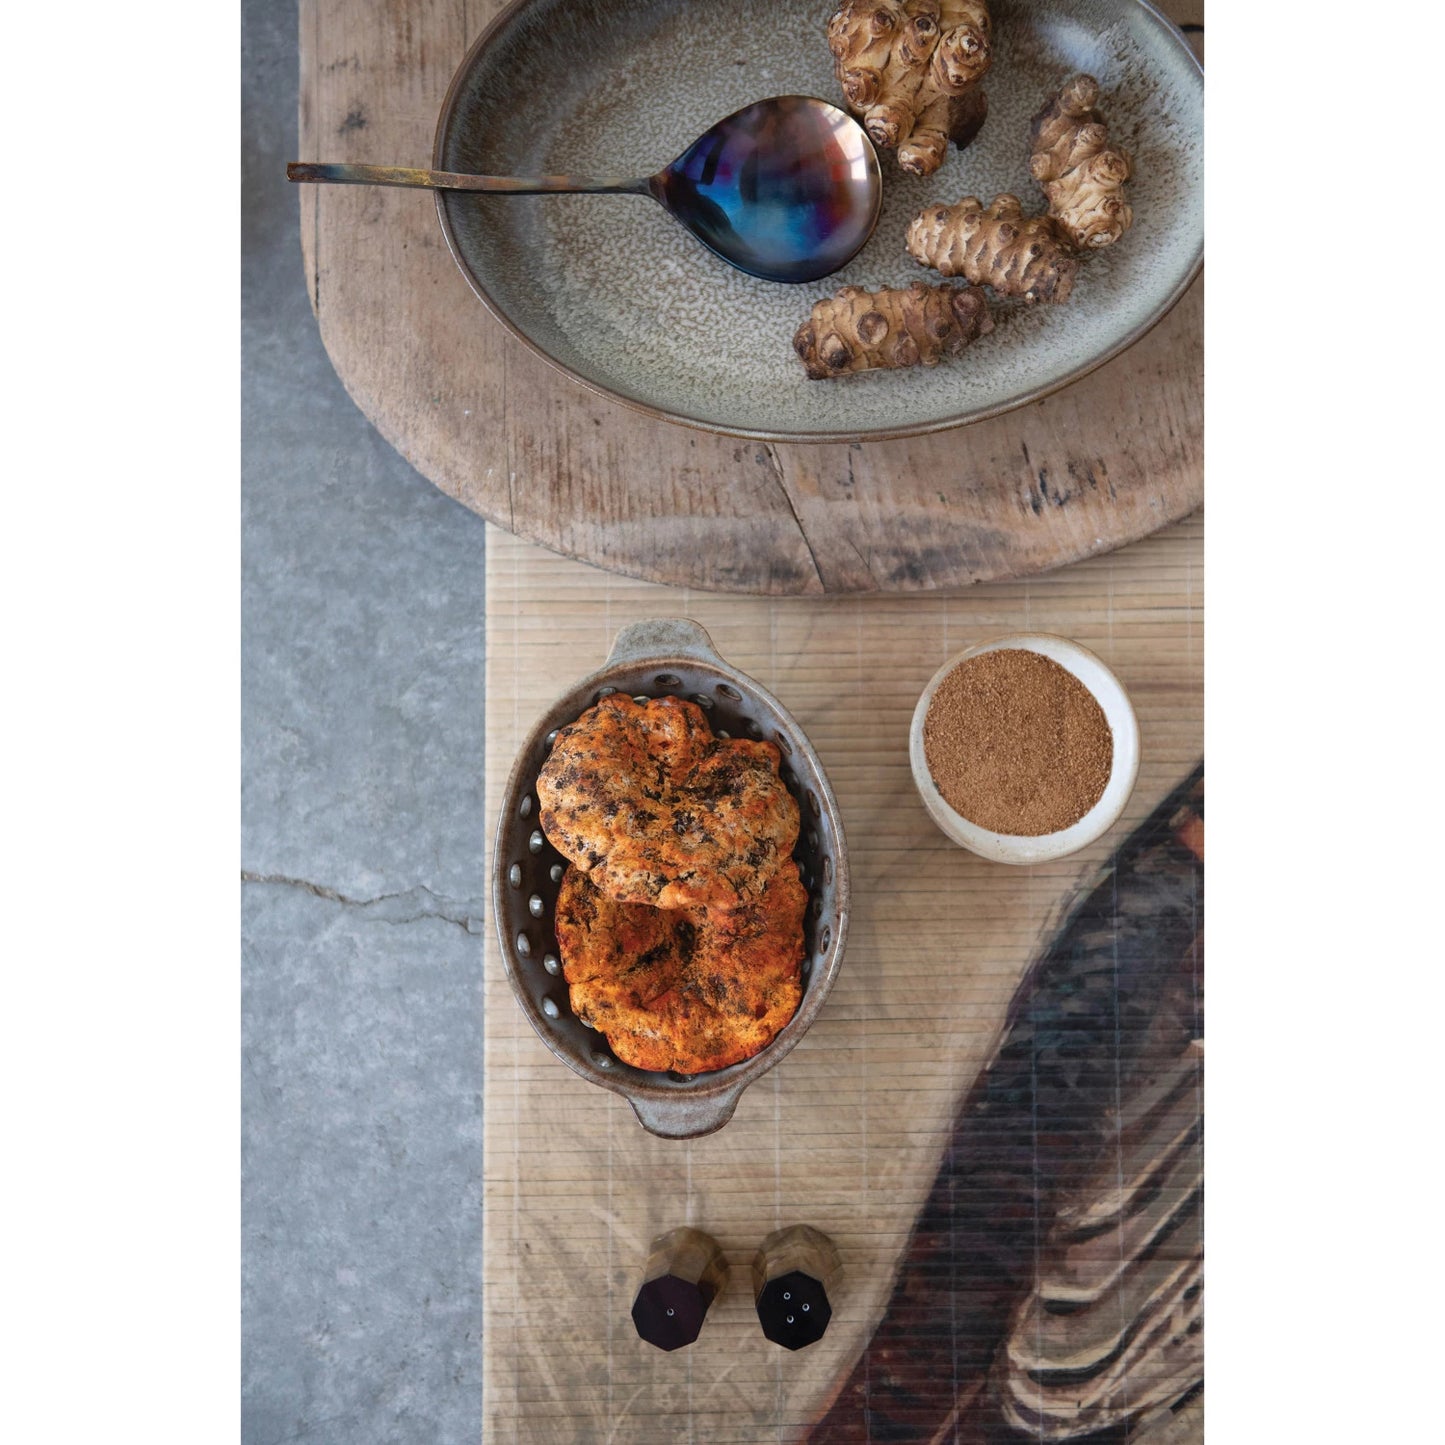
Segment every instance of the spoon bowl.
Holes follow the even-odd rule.
[[[860,251],[876,227],[882,200],[881,168],[871,141],[859,123],[837,107],[812,97],[779,96],[744,107],[716,124],[648,182],[651,194],[712,251],[739,269],[762,278],[787,283],[810,282],[835,273]]]
[[[504,177],[417,168],[346,163],[289,163],[286,174],[292,182],[378,185],[518,196],[557,193],[649,194],[720,258],[741,270],[767,280],[790,283],[812,282],[839,270],[865,245],[876,225],[882,202],[881,172],[875,150],[862,126],[839,108],[813,97],[788,95],[755,102],[720,120],[656,175],[632,179],[570,176]]]

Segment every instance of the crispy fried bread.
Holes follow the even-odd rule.
[[[603,1032],[617,1058],[640,1069],[695,1074],[741,1062],[759,1052],[794,1015],[802,995],[800,967],[804,952],[803,920],[808,899],[796,864],[789,858],[772,876],[761,896],[725,913],[696,908],[668,910],[610,899],[577,866],[567,869],[554,912],[559,949],[573,1014]]]
[[[790,858],[799,830],[799,807],[779,777],[780,753],[772,742],[715,738],[699,706],[670,696],[641,702],[617,693],[604,698],[572,724],[561,729],[537,780],[541,827],[551,843],[612,900],[670,909],[698,907],[730,910],[758,899],[781,864]]]

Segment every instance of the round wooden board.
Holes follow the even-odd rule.
[[[299,187],[307,280],[324,343],[348,392],[382,434],[424,475],[462,504],[522,537],[615,572],[707,590],[779,595],[937,589],[1034,574],[1135,540],[1197,508],[1203,489],[1202,280],[1146,338],[1104,367],[1046,400],[990,421],[923,438],[847,445],[764,445],[658,422],[591,393],[557,373],[505,333],[477,302],[446,251],[431,194],[389,188]],[[503,0],[415,0],[407,6],[371,7],[360,0],[301,0],[300,160],[427,164],[437,113],[454,69]],[[1180,21],[1195,6],[1176,0],[1163,8]]]

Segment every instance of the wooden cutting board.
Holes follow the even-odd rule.
[[[722,654],[775,693],[810,735],[837,795],[848,839],[854,901],[846,959],[825,1009],[793,1053],[743,1095],[733,1121],[714,1137],[679,1143],[645,1135],[625,1101],[577,1078],[542,1045],[511,996],[494,938],[486,939],[485,1087],[484,1404],[488,1440],[581,1444],[864,1440],[864,1426],[838,1409],[867,1385],[869,1351],[960,1104],[998,1044],[1020,979],[1071,903],[1113,849],[1196,766],[1202,750],[1202,522],[1198,516],[1124,549],[1033,580],[986,584],[952,596],[775,599],[715,596],[620,578],[566,560],[491,528],[487,544],[488,647],[486,761],[489,835],[517,743],[556,694],[601,663],[619,626],[651,615],[688,615],[705,625]],[[1063,632],[1098,652],[1130,690],[1142,726],[1143,766],[1125,820],[1085,853],[1044,867],[1014,869],[986,863],[950,845],[926,817],[906,762],[909,718],[920,691],[941,662],[977,639],[1021,629]],[[745,1277],[755,1246],[772,1229],[801,1221],[822,1229],[839,1244],[846,1273],[826,1338],[795,1355],[767,1342],[757,1326]],[[682,1223],[714,1233],[731,1259],[734,1279],[691,1348],[667,1355],[637,1340],[628,1314],[650,1240]],[[1199,1401],[1149,1432],[1150,1443],[1200,1440]],[[952,1269],[966,1285],[973,1260],[956,1260]]]
[[[375,188],[298,187],[307,280],[324,343],[351,396],[387,439],[436,486],[501,527],[561,553],[628,575],[721,591],[776,595],[920,591],[1036,573],[1134,540],[1194,510],[1202,498],[1202,283],[1146,338],[1104,368],[1048,399],[988,422],[920,439],[851,445],[761,445],[652,420],[572,384],[507,335],[474,298],[444,246],[431,194]],[[440,105],[455,68],[503,0],[300,0],[300,159],[428,164]],[[1164,11],[1181,23],[1202,21],[1202,0],[1165,0]]]

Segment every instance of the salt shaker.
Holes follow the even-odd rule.
[[[643,1279],[632,1307],[632,1318],[640,1338],[668,1352],[695,1342],[711,1303],[724,1290],[729,1268],[717,1240],[702,1231],[688,1227],[679,1227],[654,1240],[643,1271]]]

